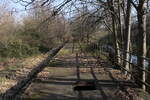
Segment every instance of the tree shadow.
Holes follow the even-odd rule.
[[[42,77],[38,78],[33,81],[35,83],[42,83],[42,85],[46,84],[59,86],[62,85],[73,85],[78,81],[91,81],[95,80],[96,81],[96,85],[97,89],[100,93],[101,97],[100,96],[99,100],[108,100],[109,98],[106,94],[103,88],[106,87],[111,87],[116,88],[119,86],[117,85],[126,86],[133,86],[132,82],[128,81],[119,81],[114,78],[111,72],[108,72],[112,80],[98,80],[92,67],[88,67],[86,66],[87,62],[90,66],[94,66],[89,64],[95,64],[95,62],[91,61],[90,63],[89,61],[79,62],[79,60],[80,59],[76,58],[76,62],[66,61],[65,59],[61,60],[57,59],[55,60],[59,63],[54,63],[54,65],[51,65],[50,63],[49,67],[55,67],[68,68],[72,68],[72,67],[76,68],[76,78],[72,78],[58,77],[52,78],[54,77]],[[46,95],[45,98],[41,98],[35,99],[28,98],[18,99],[19,100],[95,100],[94,97],[88,98],[84,97],[83,93],[85,92],[83,91],[78,91],[77,94],[77,96],[69,97],[71,96],[67,96],[60,94],[58,94],[46,92],[43,94]],[[81,76],[80,68],[84,68],[82,67],[87,68],[91,68],[91,73],[94,79],[81,79],[80,74]],[[96,68],[95,66],[94,68]],[[113,100],[115,100],[114,98]],[[43,79],[45,80],[42,80]],[[72,90],[73,92],[73,89]]]
[[[56,67],[60,68],[58,67],[65,68],[73,68],[71,67],[76,68],[77,67],[76,62],[74,60],[76,59],[70,60],[68,61],[67,59],[69,58],[65,58],[63,59],[55,59],[50,62],[48,66],[49,67]],[[81,61],[83,62],[78,62],[78,65],[80,65],[80,68],[91,68],[89,67],[94,65],[96,61]],[[87,64],[88,62],[88,66]],[[99,67],[98,66],[98,68],[99,68]]]
[[[75,68],[77,66],[75,65],[76,63],[68,61],[58,60],[57,60],[52,62],[47,66],[50,67],[55,67],[68,68],[73,68],[71,67]],[[85,61],[81,63],[78,64],[82,67],[79,68],[92,68],[90,66],[94,65],[94,63],[92,60],[88,65],[87,67],[87,62]],[[98,66],[98,68],[99,68],[99,67]]]
[[[79,57],[77,53],[76,56],[76,71],[77,81],[79,82],[81,78],[80,75],[80,66],[82,65],[79,65]],[[78,100],[83,100],[83,95],[82,91],[77,91],[78,96]]]
[[[101,94],[103,98],[103,100],[108,100],[107,96],[104,91],[101,85],[100,84],[98,85],[97,86],[98,82],[97,84],[98,80],[94,72],[93,68],[91,68],[91,73],[96,82],[97,87]]]
[[[74,78],[48,78],[45,80],[40,79],[36,79],[32,82],[34,83],[38,83],[49,84],[55,84],[58,85],[56,84],[61,85],[74,85],[76,81],[77,83],[78,79]],[[121,85],[133,87],[134,87],[137,85],[134,86],[133,82],[131,81],[115,80],[117,81],[109,80],[97,80],[97,85],[100,85],[104,87],[117,87],[119,83],[119,85]],[[80,81],[93,81],[93,79],[80,79]]]
[[[44,99],[43,97],[41,98],[33,98],[19,97],[14,100],[77,100],[77,97],[64,96],[64,95],[52,93],[45,93],[47,92],[44,93],[45,95]]]

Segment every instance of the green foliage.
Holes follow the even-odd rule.
[[[11,40],[13,41],[9,41],[6,43],[1,43],[0,48],[0,56],[3,57],[23,57],[36,54],[39,53],[38,48],[36,47],[32,47],[29,45],[20,40]]]
[[[49,15],[50,12],[48,12],[48,13],[42,10],[46,8],[41,8],[31,11],[31,12],[28,16],[24,16],[22,23],[15,23],[15,21],[13,18],[13,16],[8,16],[10,17],[5,16],[2,18],[8,18],[4,22],[0,27],[0,59],[1,61],[6,58],[19,57],[24,57],[34,55],[40,53],[45,53],[47,52],[54,47],[56,47],[59,43],[64,41],[67,36],[66,34],[67,32],[66,28],[68,24],[64,23],[65,21],[64,17],[59,16],[55,16],[55,19],[51,21],[41,24]],[[2,21],[1,18],[0,21]]]
[[[7,79],[3,77],[2,77],[0,79],[0,85]]]

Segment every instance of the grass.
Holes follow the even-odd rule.
[[[0,62],[3,62],[8,61],[8,58],[0,57]]]
[[[3,84],[3,83],[6,79],[7,78],[1,77],[0,80],[0,85]]]
[[[1,72],[0,70],[1,76],[5,77],[6,76],[11,77],[15,75],[17,70],[23,68],[23,66],[19,63],[15,63],[17,64],[12,64],[4,66],[4,68]]]
[[[141,89],[136,89],[134,90],[138,93],[139,97],[144,98],[143,100],[149,100],[150,96],[149,94]]]
[[[63,48],[59,53],[58,55],[61,56],[66,55],[66,56],[71,54],[71,51],[68,49]]]
[[[63,62],[58,60],[54,60],[50,62],[49,66],[57,67],[58,66],[62,66],[63,64]]]
[[[7,65],[5,68],[6,71],[14,71],[21,67],[21,65],[19,64],[15,64],[17,65]]]
[[[1,61],[2,65],[1,63],[2,70],[0,70],[0,93],[4,92],[13,85],[15,85],[13,84],[19,80],[16,80],[20,77],[21,77],[27,74],[27,72],[28,72],[38,64],[36,63],[38,63],[43,59],[45,55],[37,55],[39,56],[34,56],[26,58],[18,59],[12,58],[14,59],[4,59],[6,60],[2,59]],[[3,64],[4,63],[6,64]]]

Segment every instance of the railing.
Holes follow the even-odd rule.
[[[146,66],[142,65],[145,67],[141,68],[143,67],[136,65],[138,64],[133,64],[133,62],[131,62],[131,59],[127,60],[122,57],[123,55],[120,54],[119,56],[116,56],[125,63],[127,63],[131,66],[136,68],[134,69],[136,69],[143,72],[143,74],[147,74],[143,76],[140,76],[146,79],[142,80],[137,76],[133,74],[133,70],[134,72],[133,68],[131,69],[127,69],[121,65],[124,65],[122,64],[121,64],[115,61],[114,63],[117,65],[119,65],[119,66],[122,70],[126,71],[128,75],[131,75],[131,78],[138,81],[139,82],[141,82],[143,89],[144,90],[148,91],[146,90],[150,89],[150,83],[146,82],[149,81],[147,77],[150,77],[150,71],[147,69],[150,69],[149,66],[150,68],[149,64],[150,66],[150,58],[145,57],[141,57],[143,60],[144,62],[144,60],[148,62],[148,66]],[[118,50],[124,53],[128,53],[129,54],[129,58],[131,58],[132,53],[130,52],[126,52],[125,50],[121,49]],[[101,50],[99,51],[103,51],[100,53],[104,55],[107,57],[109,56],[103,53],[102,52],[105,52],[102,47],[98,48]],[[137,57],[140,57],[138,56],[134,55]],[[145,86],[146,88],[147,89],[144,88]]]
[[[131,61],[131,55],[133,56],[133,54],[133,53],[125,51],[124,49],[119,49],[120,52],[124,52],[123,53],[116,57],[121,58],[119,59],[123,62],[122,63],[114,62],[116,65],[120,65],[119,66],[123,71],[127,72],[127,75],[130,75],[132,79],[134,79],[135,82],[140,84],[141,85],[142,85],[143,90],[148,91],[150,94],[150,58],[144,57],[139,56],[135,55],[134,56],[136,56],[137,58],[136,64],[132,62]],[[97,40],[95,43],[95,41],[92,43],[90,44],[95,44],[91,47],[94,47],[91,49],[96,49],[102,52],[98,52],[108,58],[109,54],[108,56],[108,53],[106,53],[102,46],[102,44],[100,44]],[[138,57],[139,57],[143,59],[144,63],[148,62],[148,66],[144,66],[143,64],[143,67],[139,66],[138,65]],[[142,74],[145,74],[140,76],[142,78],[140,78],[133,73],[134,70],[133,67],[137,70],[142,72]],[[123,65],[125,64],[123,63],[128,63],[130,67],[131,65],[132,69],[126,69]],[[129,60],[124,59],[124,54],[125,54],[128,53],[129,55]],[[143,78],[144,80],[141,79]],[[114,56],[116,56],[115,54]],[[136,74],[138,74],[137,72]]]

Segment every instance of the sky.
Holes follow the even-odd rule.
[[[14,15],[17,21],[19,21],[23,19],[26,14],[27,16],[27,11],[25,10],[25,6],[23,6],[19,3],[16,3],[14,2],[18,0],[0,0],[0,4],[7,3],[8,7],[9,5],[9,10],[13,12],[12,14]],[[54,0],[57,1],[53,4],[58,5],[64,0]],[[71,9],[66,9],[69,10]],[[134,12],[136,11],[131,11]],[[69,16],[71,15],[66,15]],[[28,0],[26,0],[26,1],[27,1]]]
[[[24,18],[22,17],[28,13],[25,11],[25,7],[18,3],[15,3],[10,0],[11,4],[10,6],[10,10],[12,10],[14,15],[16,18],[21,20],[21,18]]]
[[[16,3],[14,2],[18,0],[0,0],[0,4],[7,3],[8,7],[9,5],[9,9],[12,13],[13,11],[13,14],[16,18],[16,20],[21,20],[26,14],[27,16],[27,11],[25,10],[25,6],[23,6],[19,3]],[[63,0],[56,0],[55,4],[57,5]]]

